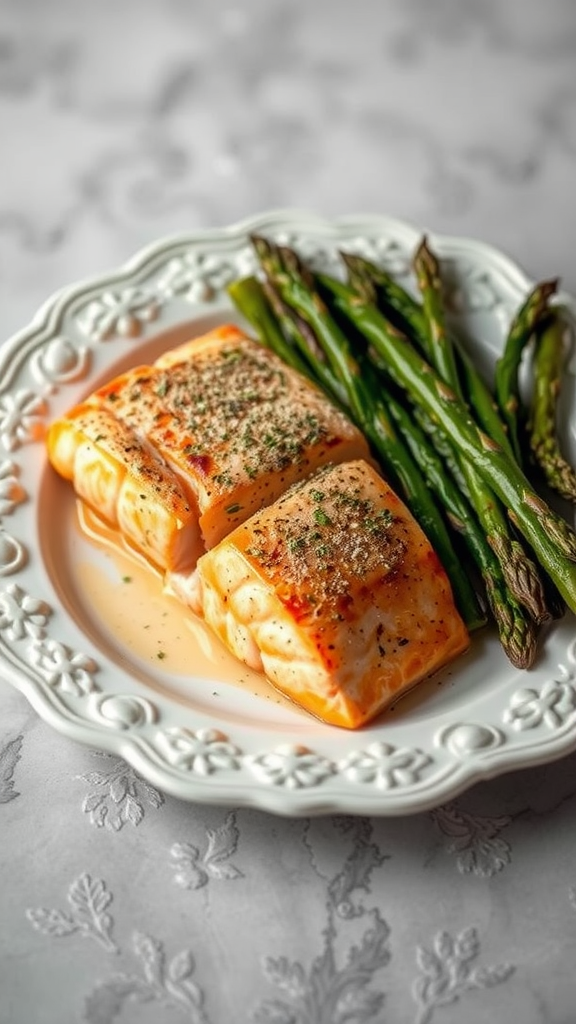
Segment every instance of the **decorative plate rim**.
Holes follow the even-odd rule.
[[[33,476],[44,478],[46,462],[41,436],[49,418],[72,403],[92,376],[158,335],[203,319],[235,319],[224,290],[231,279],[254,268],[248,235],[258,231],[299,242],[312,260],[329,267],[337,245],[345,243],[402,270],[423,231],[402,220],[368,213],[328,219],[301,210],[278,210],[247,218],[230,226],[166,237],[144,248],[118,268],[62,288],[43,304],[29,325],[6,342],[0,350],[0,668],[7,681],[21,691],[45,722],[69,738],[122,757],[136,770],[163,791],[190,801],[249,806],[282,815],[357,814],[395,816],[429,810],[483,779],[553,760],[576,750],[576,634],[572,615],[555,627],[536,669],[522,675],[500,663],[493,646],[479,656],[505,680],[495,695],[476,686],[459,716],[441,709],[383,720],[354,734],[289,717],[279,728],[230,722],[215,710],[182,705],[168,690],[150,689],[134,673],[118,668],[67,612],[55,588],[38,538],[39,494]],[[513,260],[487,243],[427,231],[441,259],[452,265],[454,316],[491,328],[482,344],[496,346],[506,319],[533,282]],[[576,325],[576,304],[564,293],[559,297]]]

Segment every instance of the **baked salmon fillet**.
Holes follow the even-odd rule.
[[[189,551],[199,549],[199,528],[185,489],[172,471],[134,432],[105,409],[85,403],[75,407],[67,416],[54,422],[49,429],[48,448],[52,466],[66,479],[72,481],[78,497],[112,527],[151,564],[160,568],[189,565]]]
[[[362,459],[326,467],[241,525],[197,562],[198,598],[206,622],[238,659],[264,674],[284,694],[324,722],[352,729],[367,723],[394,699],[466,650],[470,635],[456,608],[448,579],[434,550],[407,508],[371,465]]]
[[[234,325],[225,325],[164,354],[155,364],[137,367],[118,376],[88,396],[84,402],[52,425],[48,433],[48,455],[56,470],[72,482],[78,494],[146,556],[162,569],[172,573],[189,572],[203,552],[221,541],[236,526],[324,464],[371,457],[363,434],[311,383]],[[131,511],[126,504],[118,505],[123,489],[133,482],[145,460],[157,479]],[[156,529],[153,546],[142,530]],[[92,482],[84,480],[88,465]],[[131,514],[138,514],[139,523],[131,522]]]

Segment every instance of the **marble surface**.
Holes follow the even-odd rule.
[[[48,295],[69,282],[115,266],[143,245],[172,232],[223,225],[268,208],[298,207],[324,214],[387,213],[439,232],[478,237],[507,251],[535,277],[559,275],[568,291],[576,292],[574,179],[576,167],[576,5],[568,0],[387,0],[247,1],[237,5],[203,0],[127,0],[87,6],[67,0],[0,0],[0,338],[24,326]],[[478,785],[446,807],[400,819],[357,818],[281,819],[250,810],[182,804],[151,787],[118,760],[67,741],[42,722],[21,695],[0,680],[0,1024],[175,1022],[283,1024],[447,1024],[515,1019],[527,1024],[571,1024],[576,1018],[576,833],[576,756]]]

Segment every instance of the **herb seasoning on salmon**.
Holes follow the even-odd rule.
[[[254,515],[198,562],[201,607],[207,622],[235,655],[253,668],[259,669],[286,695],[324,721],[350,729],[363,725],[401,694],[468,648],[469,634],[455,606],[448,578],[435,552],[409,511],[374,469],[362,459],[319,470],[309,481],[297,484],[271,506]]]
[[[87,397],[84,403],[53,424],[48,435],[48,454],[55,468],[69,479],[95,512],[120,529],[147,556],[147,546],[140,543],[140,530],[131,528],[116,506],[122,478],[131,477],[136,458],[146,457],[165,481],[184,495],[187,513],[169,524],[171,532],[185,527],[185,542],[174,544],[174,537],[161,536],[154,561],[173,573],[192,569],[198,557],[256,511],[281,495],[293,482],[306,477],[324,464],[360,457],[370,458],[364,435],[312,384],[234,326],[224,325],[165,354],[153,366],[141,366],[120,375]],[[85,417],[90,406],[107,426],[89,436],[92,477],[106,477],[110,485],[104,500],[85,483],[81,455],[86,438],[79,431],[79,416]],[[158,531],[164,531],[161,504],[165,497],[163,487],[149,499],[150,516],[156,507]],[[111,432],[123,435],[124,450],[117,444],[113,461],[105,449]]]

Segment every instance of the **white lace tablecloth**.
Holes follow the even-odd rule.
[[[154,239],[178,231],[219,226],[272,207],[302,207],[327,215],[363,212],[387,213],[440,232],[478,237],[507,251],[535,277],[560,275],[567,290],[576,293],[576,76],[576,6],[561,0],[386,0],[213,3],[208,0],[131,0],[87,6],[67,0],[0,0],[0,333],[4,339],[23,326],[55,288],[114,266]],[[162,794],[115,757],[74,744],[43,722],[17,691],[0,679],[0,1024],[167,1024],[188,1021],[198,1024],[447,1024],[513,1020],[528,1024],[574,1024],[576,1014],[576,756],[483,783],[435,811],[398,818],[330,817],[291,820],[243,808],[187,804]]]

